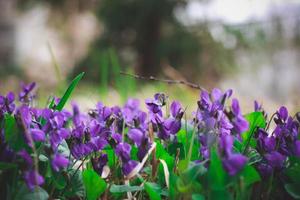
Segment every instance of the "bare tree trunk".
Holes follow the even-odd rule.
[[[14,65],[14,61],[15,51],[14,46],[15,41],[15,37],[14,33],[15,33],[14,23],[13,18],[14,20],[14,11],[15,1],[13,0],[0,0],[0,70],[1,72],[6,71],[7,71],[8,67],[10,67]]]
[[[159,59],[157,51],[159,43],[160,36],[161,22],[160,16],[158,16],[152,13],[152,14],[148,16],[148,18],[141,27],[139,38],[137,38],[138,61],[138,63],[136,67],[136,72],[141,75],[146,76],[157,75],[160,71]]]

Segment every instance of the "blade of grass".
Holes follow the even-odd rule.
[[[104,96],[106,95],[108,91],[109,77],[109,62],[108,53],[105,51],[101,53],[100,66],[100,77],[101,75],[100,84],[100,93]]]
[[[109,50],[109,54],[111,65],[112,73],[115,84],[115,87],[121,97],[121,101],[124,102],[125,102],[128,96],[127,95],[127,87],[126,82],[122,81],[122,80],[119,74],[121,68],[119,63],[117,54],[113,48],[110,48]]]
[[[49,42],[47,42],[48,49],[51,56],[51,60],[52,60],[56,75],[56,76],[58,80],[60,88],[61,87],[64,85],[64,81],[62,76],[61,69],[56,60],[55,57],[54,53],[51,46]]]
[[[73,79],[69,86],[60,100],[60,101],[56,107],[55,108],[56,110],[61,111],[65,105],[67,101],[71,95],[73,91],[83,76],[84,74],[84,72],[82,72]]]
[[[132,95],[133,94],[136,92],[136,79],[126,79],[125,81],[125,77],[120,76],[120,78],[124,81],[122,82],[126,83],[128,94]],[[126,71],[127,73],[131,73],[132,75],[133,71],[132,68],[128,67]]]

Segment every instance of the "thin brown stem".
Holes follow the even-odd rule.
[[[152,179],[154,180],[156,176],[157,172],[157,168],[158,162],[156,158],[156,147],[153,151],[152,156]],[[149,133],[150,139],[153,144],[154,141],[154,137],[153,126],[151,122],[149,124]]]
[[[177,166],[179,161],[180,152],[180,148],[177,148],[176,151],[175,164],[173,170],[173,171],[175,174],[177,170]]]
[[[270,119],[268,124],[267,125],[266,129],[265,129],[267,132],[273,119],[277,113],[276,111],[275,113],[273,113]]]
[[[169,84],[178,84],[185,85],[191,88],[203,91],[204,90],[205,90],[204,88],[197,84],[196,84],[182,80],[176,80],[164,79],[160,79],[153,76],[147,77],[142,76],[134,74],[131,74],[121,71],[120,74],[123,75],[132,77],[138,79],[150,81],[154,81],[163,82]]]

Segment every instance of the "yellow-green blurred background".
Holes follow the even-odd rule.
[[[71,79],[77,74],[83,71],[87,73],[72,97],[84,108],[92,107],[99,100],[109,105],[122,104],[127,97],[147,98],[160,91],[165,92],[173,99],[179,99],[190,109],[194,108],[199,95],[198,91],[185,86],[169,85],[157,82],[143,81],[120,75],[119,71],[142,75],[175,80],[184,80],[198,84],[207,89],[215,87],[234,89],[234,95],[239,98],[245,111],[252,111],[254,99],[262,103],[268,112],[272,112],[278,106],[284,104],[294,111],[299,110],[300,99],[300,1],[292,0],[47,0],[0,0],[0,92],[4,93],[10,90],[17,91],[21,81],[29,82],[34,80],[39,86],[39,103],[42,107],[49,95],[60,95]]]

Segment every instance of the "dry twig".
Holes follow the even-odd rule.
[[[164,79],[160,79],[153,76],[147,77],[142,76],[134,74],[130,74],[122,71],[119,73],[122,75],[129,76],[134,78],[143,80],[154,81],[163,82],[169,84],[178,84],[185,85],[191,88],[201,90],[201,91],[205,90],[205,89],[197,84],[196,84],[182,80],[176,80]]]

